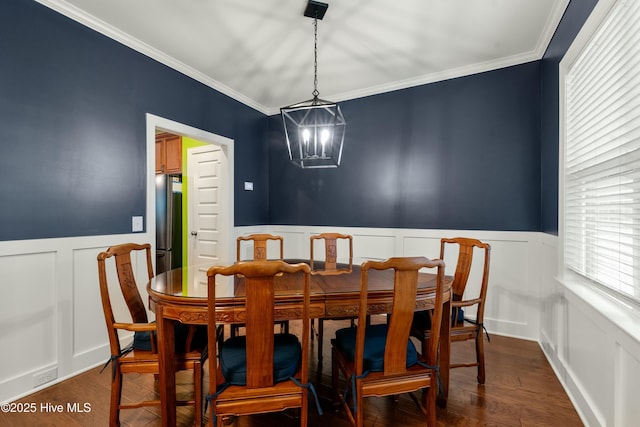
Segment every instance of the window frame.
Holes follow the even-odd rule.
[[[559,190],[558,210],[559,208],[558,271],[560,280],[565,283],[579,283],[623,302],[627,308],[632,308],[636,311],[640,311],[640,292],[638,292],[638,285],[633,284],[638,296],[627,294],[592,279],[569,268],[565,259],[565,240],[566,236],[565,211],[566,162],[565,153],[567,141],[566,97],[567,77],[572,67],[587,48],[597,32],[615,7],[626,0],[600,0],[597,4],[560,63],[559,71]]]

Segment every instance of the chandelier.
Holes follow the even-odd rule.
[[[340,165],[345,134],[346,124],[339,105],[319,98],[317,70],[317,21],[322,20],[329,4],[309,0],[303,15],[314,19],[314,89],[312,93],[312,99],[294,104],[281,108],[281,115],[283,120],[289,156],[293,163],[302,168],[334,168]]]

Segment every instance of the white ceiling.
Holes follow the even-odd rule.
[[[528,62],[542,57],[569,0],[323,0],[330,4],[324,19],[318,22],[318,89],[322,99],[340,101]],[[36,0],[266,114],[276,114],[281,107],[311,98],[313,89],[313,19],[302,16],[308,0]]]

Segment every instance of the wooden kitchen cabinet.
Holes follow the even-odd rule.
[[[181,173],[182,161],[182,140],[181,136],[167,133],[161,133],[156,135],[156,174],[177,174]]]

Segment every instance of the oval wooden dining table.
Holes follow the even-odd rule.
[[[151,310],[156,314],[159,367],[159,391],[161,403],[162,426],[176,426],[176,398],[174,336],[174,321],[186,324],[208,324],[206,270],[210,266],[193,266],[176,269],[159,274],[147,283]],[[359,297],[361,273],[360,267],[354,265],[351,272],[340,274],[312,274],[310,279],[311,297],[311,318],[338,318],[348,316],[357,316],[359,308]],[[242,279],[230,277],[218,277],[216,284],[216,324],[245,323],[244,287]],[[393,292],[393,271],[369,271],[368,314],[389,313]],[[292,308],[299,302],[299,286],[295,283],[303,277],[282,276],[276,283],[275,311],[276,320],[294,320],[300,311]],[[450,355],[450,321],[442,321],[440,355],[440,376],[442,383],[442,395],[437,399],[441,406],[446,405],[448,394]],[[416,311],[432,309],[436,274],[420,273],[416,303]],[[450,300],[451,277],[446,277],[443,319],[449,319],[451,311]],[[286,262],[309,262],[306,260],[290,259]]]

